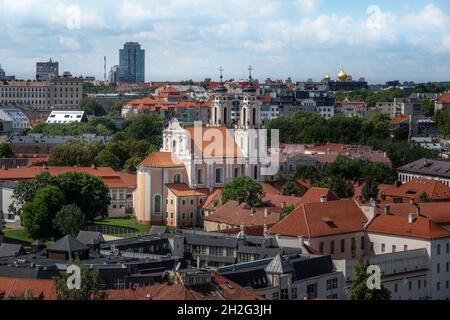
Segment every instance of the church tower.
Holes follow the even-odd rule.
[[[231,108],[228,102],[228,92],[227,88],[223,85],[223,70],[221,66],[219,70],[220,72],[220,86],[215,89],[213,96],[213,103],[211,111],[211,115],[210,124],[213,126],[220,126],[231,127],[232,123],[231,118]]]
[[[261,126],[260,107],[260,103],[257,99],[257,90],[253,83],[252,74],[252,68],[250,65],[249,69],[249,82],[248,86],[243,89],[243,95],[242,100],[240,106],[240,111],[239,128],[244,129],[259,129]]]

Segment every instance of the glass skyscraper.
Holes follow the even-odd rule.
[[[118,81],[121,82],[132,83],[136,83],[145,82],[145,50],[141,49],[141,45],[136,42],[126,42],[123,49],[120,49],[119,56],[119,70]]]

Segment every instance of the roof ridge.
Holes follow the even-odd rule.
[[[302,204],[303,213],[304,213],[305,222],[309,238],[311,238],[311,233],[310,231],[308,218],[306,213],[305,206],[306,205]]]

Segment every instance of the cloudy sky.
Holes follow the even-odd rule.
[[[7,73],[23,78],[34,78],[35,61],[51,58],[59,61],[61,71],[69,70],[75,75],[90,75],[103,78],[103,56],[107,55],[108,67],[118,63],[118,51],[125,41],[139,41],[146,50],[146,80],[172,80],[218,78],[218,67],[223,65],[225,78],[246,78],[249,63],[254,67],[254,76],[262,80],[266,78],[304,80],[308,78],[320,79],[328,72],[334,77],[342,67],[355,78],[365,77],[371,84],[396,79],[400,80],[427,81],[450,80],[450,0],[379,1],[353,0],[340,1],[330,0],[131,0],[88,0],[0,0],[0,62]]]

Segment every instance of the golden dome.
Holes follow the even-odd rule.
[[[324,78],[324,79],[328,81],[331,80],[331,77],[329,73],[327,73]]]
[[[338,75],[338,78],[341,80],[345,80],[347,79],[347,75],[345,71],[343,70],[341,70]]]

